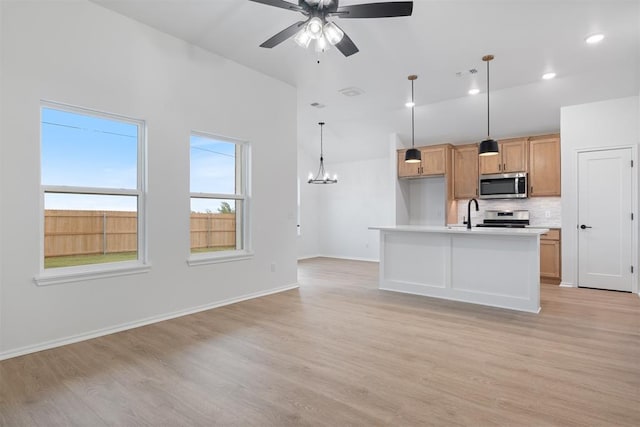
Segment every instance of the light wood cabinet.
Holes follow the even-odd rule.
[[[453,153],[453,165],[454,173],[453,182],[455,199],[468,199],[477,197],[478,193],[478,148],[477,144],[454,146]]]
[[[540,276],[543,281],[559,282],[561,278],[561,244],[560,229],[550,229],[550,231],[540,236]]]
[[[446,164],[447,152],[451,147],[447,145],[440,145],[442,146],[421,147],[422,165],[422,170],[421,172],[423,176],[438,175],[444,175],[447,170]]]
[[[544,196],[561,196],[560,177],[560,137],[557,133],[550,135],[546,135],[531,137],[529,143],[529,197]]]
[[[499,154],[495,155],[479,157],[479,174],[485,174],[520,172],[526,172],[528,164],[527,158],[528,154],[528,138],[514,138],[499,141]]]
[[[404,161],[405,157],[406,149],[404,150],[398,150],[397,155],[397,167],[398,177],[401,178],[419,177],[422,164],[420,163],[407,163]]]
[[[398,178],[413,178],[440,175],[444,175],[447,171],[447,165],[448,151],[452,147],[448,144],[434,146],[418,147],[421,152],[421,162],[417,163],[406,163],[404,160],[407,149],[398,150],[397,158]]]

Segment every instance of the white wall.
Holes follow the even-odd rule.
[[[3,143],[1,130],[3,129],[3,106],[2,99],[4,98],[2,89],[3,67],[3,57],[2,53],[3,47],[3,34],[2,30],[3,24],[3,9],[0,4],[0,162],[3,157]],[[2,320],[3,316],[2,309],[3,298],[2,265],[3,253],[2,244],[0,244],[0,352],[2,347],[2,326],[3,322]],[[3,219],[2,211],[4,213],[3,199],[4,198],[0,197],[0,239],[3,235],[2,229]],[[2,189],[3,181],[1,172],[0,175],[0,189]]]
[[[303,145],[298,144],[298,178],[300,182],[300,234],[297,238],[297,253],[298,259],[309,258],[319,256],[321,252],[320,247],[320,233],[319,229],[320,225],[321,207],[319,198],[321,189],[317,188],[325,186],[312,185],[307,183],[309,173],[316,174],[319,163],[319,154],[313,155],[307,152]]]
[[[562,206],[562,284],[569,286],[577,286],[578,272],[577,258],[578,246],[577,221],[578,217],[577,204],[577,149],[631,145],[637,145],[640,141],[640,126],[639,97],[633,96],[619,99],[565,107],[561,109],[561,128]]]
[[[296,89],[85,1],[31,1],[27,2],[0,2],[1,20],[1,148],[0,171],[2,214],[0,225],[2,258],[0,264],[0,359],[23,352],[133,324],[296,284]],[[40,287],[32,283],[39,270],[39,109],[42,98],[146,120],[148,130],[148,237],[151,271],[143,274]],[[248,260],[193,267],[186,265],[189,243],[189,135],[192,128],[251,141],[253,153],[252,175],[253,201],[252,226],[254,257]],[[271,262],[276,265],[275,272],[270,271]]]
[[[446,210],[446,182],[444,176],[403,181],[401,184],[409,187],[409,224],[414,225],[437,226],[442,226],[446,224],[445,212]]]
[[[334,185],[316,185],[321,208],[320,221],[320,248],[323,255],[344,258],[378,261],[379,257],[379,232],[367,228],[376,225],[392,224],[394,205],[392,191],[393,182],[389,178],[389,163],[387,158],[330,164],[330,170],[338,174],[339,182]]]

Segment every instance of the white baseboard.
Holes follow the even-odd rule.
[[[315,258],[321,257],[321,255],[307,255],[296,258],[298,261],[303,260]]]
[[[347,260],[357,261],[374,262],[379,262],[379,259],[364,258],[354,257],[348,257],[332,255],[324,255],[318,254],[316,255],[307,256],[299,257],[297,259],[298,261],[315,258],[327,258]]]
[[[573,283],[561,281],[561,284],[560,282],[559,287],[573,288],[577,288],[577,285],[573,284]]]
[[[244,295],[204,305],[147,318],[136,321],[124,323],[116,326],[100,329],[85,333],[75,335],[68,337],[6,351],[0,353],[0,361],[7,359],[79,342],[115,333],[144,326],[155,323],[200,312],[244,301],[261,297],[294,289],[299,287],[298,283],[294,284]]]

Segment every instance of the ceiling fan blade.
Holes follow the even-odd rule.
[[[300,21],[295,23],[278,33],[273,36],[261,44],[260,47],[267,48],[272,48],[286,40],[297,33],[300,29],[307,21]]]
[[[301,6],[282,0],[250,0],[250,1],[276,7],[300,12],[305,10]]]
[[[346,57],[348,57],[360,51],[357,47],[347,34],[341,29],[344,34],[340,42],[334,46]]]
[[[413,7],[413,1],[402,1],[398,2],[388,2],[340,6],[332,13],[342,18],[375,18],[390,17],[411,16]]]

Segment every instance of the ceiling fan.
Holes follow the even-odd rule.
[[[306,48],[312,40],[316,40],[316,51],[323,51],[328,47],[327,43],[334,45],[346,58],[360,51],[353,42],[338,25],[327,20],[328,17],[351,18],[374,18],[412,16],[413,1],[405,1],[374,3],[339,6],[339,0],[298,0],[297,4],[282,0],[249,0],[254,2],[302,13],[307,18],[293,24],[262,43],[259,47],[272,48],[295,35],[296,43]]]

